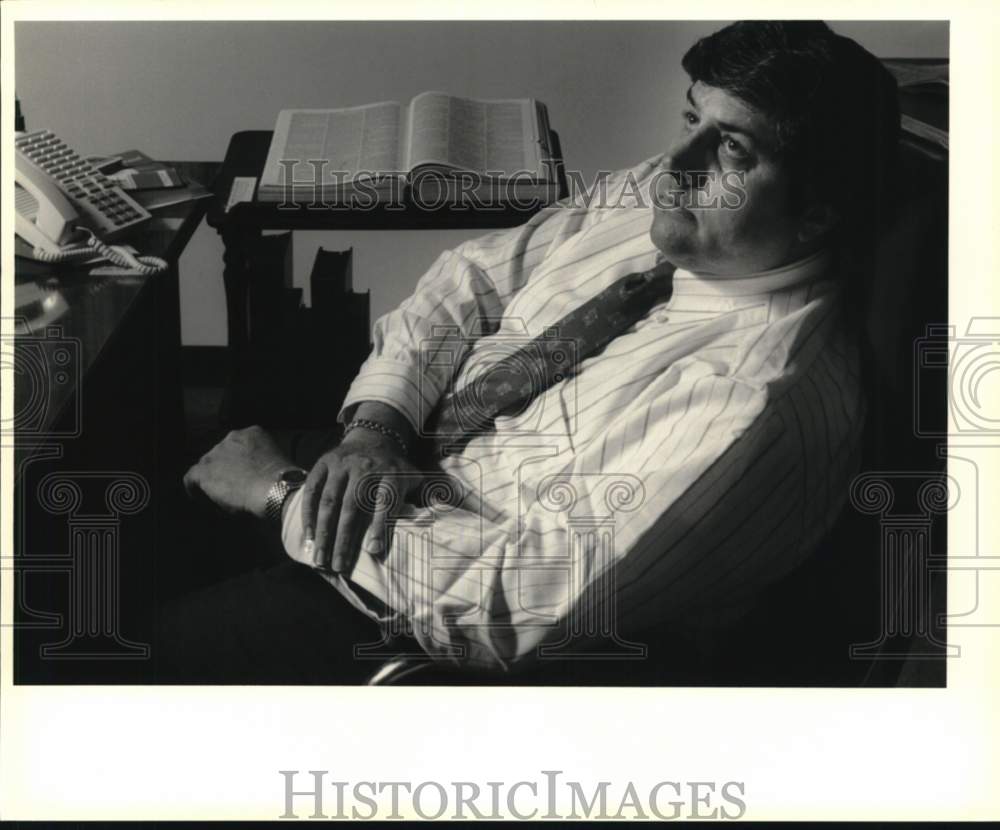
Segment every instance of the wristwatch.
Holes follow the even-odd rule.
[[[287,498],[305,483],[307,476],[307,472],[299,468],[289,468],[281,473],[268,491],[265,502],[265,516],[267,520],[280,522],[284,504]]]

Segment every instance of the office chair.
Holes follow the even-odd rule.
[[[646,661],[545,662],[509,676],[462,672],[407,652],[384,661],[372,674],[368,684],[559,685],[639,685],[890,686],[896,684],[905,660],[850,657],[850,646],[871,641],[879,633],[882,600],[879,521],[859,513],[848,502],[834,528],[808,562],[762,593],[756,607],[736,624],[712,632],[677,629],[631,633],[628,639],[653,645]],[[869,409],[862,471],[906,471],[930,477],[943,471],[944,463],[937,455],[937,443],[914,434],[914,404],[917,394],[939,419],[948,404],[944,377],[925,378],[915,372],[914,348],[930,324],[947,322],[948,169],[946,156],[904,134],[901,140],[897,214],[894,224],[879,238],[872,263],[871,294],[865,322]],[[921,661],[928,683],[943,683],[943,661]],[[932,544],[942,553],[946,530],[943,519],[933,526]],[[940,579],[935,592],[935,612],[943,610],[944,585]]]

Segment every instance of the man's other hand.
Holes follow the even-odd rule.
[[[272,437],[261,426],[253,426],[229,432],[226,437],[201,458],[184,476],[184,485],[189,495],[203,494],[228,513],[247,512],[259,518],[264,518],[267,493],[282,471],[296,466],[281,450]]]
[[[419,481],[419,471],[407,460],[398,444],[380,433],[362,428],[357,428],[350,431],[339,446],[323,455],[309,473],[302,494],[302,518],[304,538],[314,540],[314,566],[348,575],[353,570],[365,532],[371,524],[374,547],[383,553],[388,547],[387,521],[398,509],[405,497]],[[395,491],[395,498],[375,500],[372,496],[380,487]],[[406,492],[398,492],[402,481],[407,481]]]

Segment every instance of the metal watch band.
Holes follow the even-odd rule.
[[[265,516],[268,521],[280,522],[285,501],[291,493],[300,488],[304,483],[306,475],[305,471],[298,468],[292,468],[281,473],[277,480],[273,483],[268,492],[265,501]]]

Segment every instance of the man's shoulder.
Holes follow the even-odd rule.
[[[810,397],[857,397],[860,389],[860,354],[858,336],[847,323],[843,306],[843,295],[836,284],[823,282],[814,287],[815,294],[798,308],[778,316],[761,325],[746,338],[731,373],[734,379],[766,391],[768,400],[774,402],[783,397],[807,390]],[[796,292],[779,292],[769,305],[773,308]]]
[[[783,338],[763,338],[747,356],[749,370],[742,373],[745,378],[751,377],[765,389],[769,408],[792,413],[797,423],[808,423],[810,433],[822,429],[836,433],[860,428],[865,406],[860,364],[860,349],[856,336],[846,324],[838,308],[835,296],[828,296],[807,305],[796,317],[795,324]],[[754,378],[753,365],[761,367]]]

